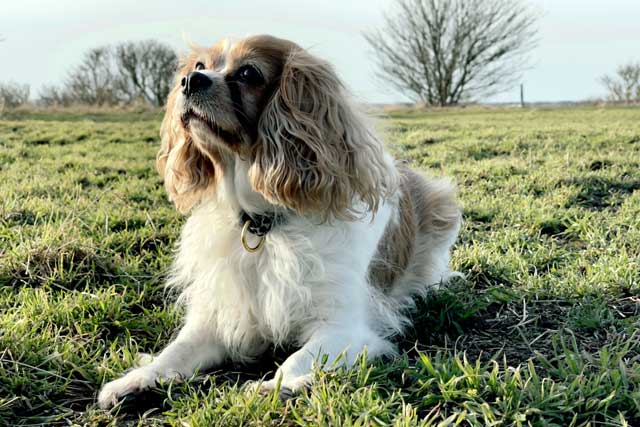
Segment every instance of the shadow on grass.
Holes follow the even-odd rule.
[[[615,179],[604,177],[590,176],[592,177],[576,178],[562,181],[562,185],[570,185],[579,187],[579,192],[568,200],[566,204],[567,208],[578,206],[591,210],[602,210],[608,208],[617,208],[624,202],[624,198],[640,188],[640,180],[636,179]]]
[[[467,149],[467,156],[472,159],[477,161],[491,159],[496,157],[509,155],[511,153],[509,151],[502,149],[498,149],[494,147],[484,146],[472,146]]]
[[[126,420],[134,421],[150,411],[166,411],[172,408],[171,402],[195,393],[206,394],[212,389],[226,385],[241,387],[252,381],[267,380],[274,374],[278,366],[291,354],[297,349],[294,348],[271,348],[258,359],[252,363],[242,364],[225,363],[214,370],[208,371],[194,377],[186,384],[177,383],[165,384],[158,384],[152,388],[136,395],[130,395],[124,398],[118,413]]]
[[[434,292],[424,299],[418,300],[415,308],[410,314],[411,324],[402,336],[398,336],[394,340],[401,354],[406,354],[411,361],[417,356],[416,349],[430,351],[445,348],[462,337],[474,336],[476,329],[487,329],[484,318],[502,310],[503,305],[515,297],[503,285],[488,289],[475,288],[472,282],[457,279],[449,287]],[[226,385],[241,387],[250,381],[270,378],[275,372],[277,368],[296,348],[271,348],[253,363],[244,365],[228,363],[194,378],[188,385],[176,384],[159,386],[138,395],[125,398],[120,409],[120,415],[132,420],[153,409],[162,411],[171,409],[171,401],[195,392],[206,394],[211,388]],[[470,351],[473,357],[484,352],[491,353],[501,346],[494,341],[490,347],[485,343],[475,343],[476,347]]]
[[[553,357],[553,336],[562,331],[568,330],[588,352],[596,352],[610,337],[599,332],[621,321],[620,317],[637,315],[639,308],[630,301],[628,306],[607,307],[608,301],[587,299],[582,301],[550,300],[530,300],[503,285],[485,287],[469,280],[456,280],[449,287],[432,292],[427,298],[419,300],[411,315],[411,325],[404,335],[395,339],[400,353],[406,356],[411,366],[419,357],[418,351],[433,354],[443,351],[451,354],[464,352],[469,360],[505,360],[513,367],[538,357]],[[225,385],[241,387],[248,382],[271,377],[277,368],[295,348],[268,350],[256,363],[245,365],[228,364],[195,378],[186,385],[177,384],[159,386],[139,395],[126,398],[120,409],[120,415],[134,421],[149,410],[163,411],[171,410],[173,401],[195,393],[207,395],[211,389]],[[395,383],[402,387],[403,382],[399,379]]]

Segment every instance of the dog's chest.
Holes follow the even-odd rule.
[[[300,254],[285,250],[292,245],[274,243],[272,240],[260,254],[243,254],[238,264],[240,269],[235,281],[236,286],[245,290],[246,294],[247,307],[259,334],[269,341],[281,342],[290,341],[302,324],[314,315],[314,285],[320,277],[318,273],[314,275],[313,264]]]
[[[220,217],[220,212],[211,214],[193,217],[188,221],[183,232],[177,265],[184,268],[184,276],[189,278],[190,307],[209,313],[218,329],[243,331],[236,336],[245,338],[251,336],[271,342],[288,342],[303,323],[313,316],[317,307],[314,303],[314,289],[318,289],[318,282],[322,280],[322,265],[310,239],[303,234],[291,229],[283,230],[279,229],[269,232],[265,246],[257,253],[250,253],[244,250],[241,244],[239,227]]]

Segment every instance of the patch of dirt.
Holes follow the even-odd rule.
[[[558,299],[541,299],[529,300],[522,298],[504,302],[494,300],[454,326],[446,325],[442,329],[433,328],[434,324],[423,323],[418,318],[412,333],[406,335],[399,340],[399,347],[410,354],[416,350],[431,352],[440,350],[460,353],[464,352],[470,360],[478,358],[485,361],[505,357],[509,365],[513,366],[524,363],[537,356],[551,357],[553,353],[553,338],[559,334],[574,336],[581,352],[594,353],[607,344],[615,341],[620,335],[620,322],[637,317],[640,313],[640,297],[628,297],[603,303],[599,302],[593,304],[602,304],[603,309],[611,311],[611,318],[604,322],[596,322],[588,327],[581,327],[571,318],[575,308],[581,305],[589,307],[590,301],[578,301],[574,302]],[[428,317],[442,317],[443,313],[435,312]],[[474,298],[483,299],[482,294]]]
[[[608,167],[612,165],[612,162],[611,162],[607,160],[598,160],[591,162],[588,167],[590,171],[597,171]]]
[[[16,226],[22,226],[27,225],[31,226],[35,224],[37,220],[37,214],[29,210],[21,209],[21,210],[10,212],[1,220],[4,222]]]
[[[92,249],[69,245],[58,247],[41,247],[30,250],[26,258],[18,261],[14,260],[5,271],[0,272],[0,283],[15,286],[39,286],[52,281],[61,286],[74,288],[87,283],[98,283],[111,280],[118,275],[118,269],[108,260],[98,255]]]
[[[569,227],[561,220],[552,219],[550,220],[544,221],[539,224],[540,229],[539,230],[542,235],[553,237],[558,237],[562,235]]]

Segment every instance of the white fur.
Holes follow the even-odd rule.
[[[221,364],[224,360],[245,361],[257,356],[270,345],[296,344],[300,347],[279,368],[273,379],[259,385],[264,390],[274,389],[281,380],[281,392],[294,392],[309,383],[314,368],[329,369],[340,364],[352,365],[365,347],[368,358],[395,352],[388,339],[407,323],[402,310],[412,306],[411,296],[448,277],[448,252],[458,232],[457,226],[432,235],[417,235],[414,256],[396,284],[386,292],[369,284],[369,267],[388,225],[400,220],[398,194],[389,196],[398,182],[398,170],[361,113],[350,105],[330,67],[297,50],[295,55],[289,55],[289,80],[309,72],[307,92],[294,85],[271,100],[271,110],[261,122],[269,131],[262,145],[278,152],[262,153],[279,167],[267,167],[258,161],[251,165],[235,154],[198,119],[189,125],[191,134],[199,150],[221,155],[216,160],[216,183],[211,185],[203,171],[186,169],[199,163],[181,133],[180,122],[175,119],[184,110],[183,99],[175,90],[162,129],[164,147],[159,154],[159,168],[175,203],[188,210],[196,198],[177,201],[196,185],[197,194],[208,193],[192,211],[182,231],[176,257],[168,285],[180,291],[179,302],[187,308],[184,325],[175,339],[159,354],[117,380],[107,383],[99,393],[98,402],[105,409],[115,404],[123,396],[152,386],[156,380],[191,377],[195,371]],[[327,165],[340,166],[343,170],[311,175],[325,184],[315,193],[324,202],[337,190],[344,190],[327,212],[347,204],[348,210],[330,221],[320,214],[296,215],[286,210],[287,221],[274,227],[266,236],[262,250],[249,254],[240,243],[239,211],[264,212],[281,209],[268,202],[277,203],[282,192],[272,191],[268,197],[251,189],[262,182],[254,179],[268,173],[271,179],[284,175],[292,184],[296,175],[286,175],[292,158],[284,155],[286,150],[301,149],[284,134],[307,135],[306,150],[327,158],[317,167],[331,170]],[[231,101],[218,91],[201,113],[225,129],[232,129],[235,115],[223,113]],[[307,102],[304,111],[292,111],[292,103],[302,96]],[[204,71],[214,82],[222,79],[220,72]],[[294,165],[300,170],[312,157]],[[328,363],[318,367],[318,357],[326,358]],[[363,212],[363,217],[352,221],[352,215]],[[297,212],[317,212],[321,207]],[[222,56],[226,57],[230,48],[228,43]],[[334,185],[339,177],[344,188]],[[316,114],[318,123],[308,122]],[[183,165],[172,165],[180,159]],[[367,210],[377,208],[375,215]]]
[[[397,286],[394,295],[386,296],[367,282],[367,269],[388,222],[397,220],[396,200],[385,201],[377,213],[352,222],[337,221],[321,224],[313,217],[291,216],[286,223],[275,227],[267,236],[263,250],[258,253],[248,253],[241,247],[238,208],[249,204],[254,208],[262,204],[259,196],[249,190],[245,179],[246,167],[240,159],[233,158],[235,173],[226,177],[215,198],[207,200],[195,209],[183,228],[178,251],[169,285],[181,289],[179,301],[186,306],[185,324],[175,340],[147,364],[104,386],[98,398],[100,406],[108,407],[116,403],[121,396],[147,388],[159,378],[189,377],[197,370],[220,364],[225,359],[243,361],[260,354],[270,344],[296,343],[302,347],[284,362],[273,379],[261,385],[265,389],[274,388],[278,379],[282,376],[282,389],[294,391],[307,384],[318,356],[327,355],[329,360],[350,365],[366,346],[369,358],[394,352],[387,336],[403,327],[403,319],[400,304],[407,304],[409,294],[425,288],[426,283],[414,283],[419,276],[409,269],[403,281],[412,286]],[[431,269],[429,276],[434,284],[447,276],[448,250],[456,234],[457,229],[444,241],[434,245],[421,242],[420,269]]]

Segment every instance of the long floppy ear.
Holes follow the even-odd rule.
[[[296,49],[287,59],[284,65],[279,86],[263,111],[259,122],[258,141],[253,150],[250,180],[254,190],[260,192],[269,202],[290,208],[301,214],[318,213],[323,220],[356,218],[369,211],[376,211],[381,200],[396,188],[397,176],[393,164],[366,119],[351,103],[342,84],[329,64],[314,57],[302,49]]]
[[[219,160],[215,152],[201,150],[197,145],[183,126],[179,114],[175,109],[175,105],[179,89],[177,86],[169,96],[165,114],[160,131],[162,143],[161,147],[156,156],[156,166],[158,171],[164,178],[164,183],[170,199],[181,213],[186,213],[207,194],[212,194],[215,186],[217,167]]]

